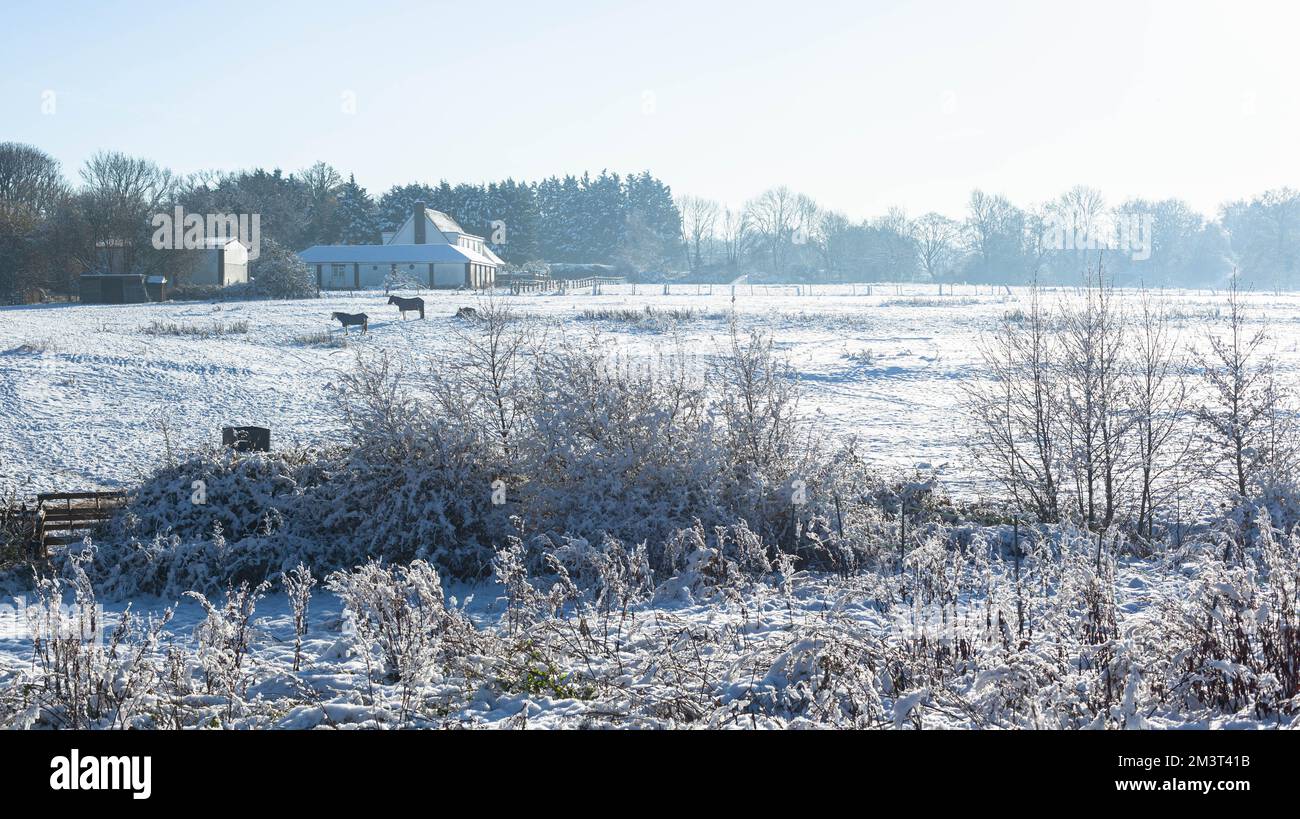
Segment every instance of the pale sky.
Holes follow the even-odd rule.
[[[68,177],[98,148],[146,156],[178,172],[262,167],[295,170],[324,159],[378,195],[395,183],[539,178],[584,170],[651,171],[675,189],[738,205],[764,188],[784,183],[856,218],[879,215],[890,206],[960,215],[972,187],[1005,194],[1021,206],[1043,201],[1080,182],[1102,189],[1108,199],[1179,196],[1209,214],[1223,201],[1282,186],[1300,187],[1300,7],[1293,3],[1103,2],[690,2],[470,2],[97,4],[6,1],[0,17],[0,139],[34,143],[63,162]]]

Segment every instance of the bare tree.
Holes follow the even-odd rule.
[[[300,173],[307,196],[307,209],[308,229],[313,240],[325,243],[337,242],[342,227],[340,214],[338,193],[344,182],[341,174],[328,164],[319,161]]]
[[[686,244],[688,261],[693,269],[699,269],[704,264],[703,250],[713,238],[720,208],[717,202],[697,196],[684,196],[679,199],[677,204],[681,217],[683,237]]]
[[[956,261],[957,250],[961,235],[961,228],[958,222],[935,212],[931,212],[915,220],[912,224],[911,232],[917,242],[918,254],[922,269],[932,281],[942,281],[948,275]]]
[[[1061,406],[1063,402],[1056,363],[1059,351],[1052,329],[1052,320],[1036,286],[1029,290],[1027,309],[1004,315],[995,331],[980,344],[979,351],[986,377],[964,387],[965,404],[975,427],[969,443],[976,462],[1007,489],[1018,509],[1025,504],[1043,523],[1060,519],[1059,452]]]
[[[824,211],[821,216],[819,227],[817,231],[817,245],[825,268],[842,282],[854,256],[854,239],[861,230],[860,226],[856,226],[844,215],[835,211]]]
[[[1177,479],[1184,467],[1191,438],[1179,434],[1187,396],[1186,385],[1179,371],[1182,360],[1166,304],[1155,300],[1145,288],[1141,293],[1140,312],[1129,345],[1131,351],[1129,371],[1132,419],[1139,485],[1136,531],[1149,542],[1153,540],[1155,518],[1170,479]]]
[[[886,271],[889,277],[898,280],[911,280],[917,275],[919,258],[917,242],[913,230],[913,224],[901,207],[891,207],[884,216],[876,220],[873,226],[876,231],[876,243],[879,269]]]
[[[87,244],[79,250],[87,266],[95,266],[97,247],[112,243],[122,248],[127,269],[135,269],[149,253],[152,215],[164,211],[174,198],[179,181],[171,172],[146,159],[132,157],[116,152],[99,152],[89,158],[81,172],[83,183],[80,212],[88,231]]]
[[[32,146],[8,142],[0,144],[0,301],[25,298],[24,293],[34,293],[33,288],[55,283],[69,273],[68,266],[59,262],[66,254],[66,244],[57,233],[56,217],[69,194],[58,161]]]
[[[1074,237],[1085,239],[1098,231],[1106,211],[1105,200],[1099,190],[1081,185],[1076,185],[1053,202],[1047,208],[1047,215],[1056,218],[1063,229],[1071,231]]]
[[[719,239],[727,266],[734,271],[738,269],[740,260],[743,256],[750,236],[751,225],[744,213],[725,208],[722,213],[719,225]]]
[[[1251,331],[1236,274],[1228,289],[1227,312],[1220,330],[1208,333],[1208,351],[1194,353],[1194,359],[1202,371],[1207,396],[1196,409],[1196,416],[1207,432],[1212,448],[1211,472],[1225,482],[1230,492],[1239,500],[1247,499],[1259,469],[1268,459],[1272,416],[1276,414],[1280,401],[1279,390],[1274,378],[1275,361],[1264,348],[1271,338],[1265,325]]]
[[[1063,311],[1061,372],[1064,429],[1077,512],[1090,528],[1105,530],[1115,520],[1122,480],[1125,476],[1124,448],[1129,421],[1124,409],[1124,318],[1099,262],[1097,267],[1087,272],[1087,285],[1080,304],[1067,304]]]
[[[773,272],[779,274],[785,271],[797,228],[799,228],[802,208],[799,196],[783,185],[766,191],[746,204],[745,213],[747,220],[765,243],[770,257]]]
[[[1049,217],[1045,208],[1036,206],[1023,213],[1021,251],[1024,270],[1031,279],[1039,278],[1044,262],[1053,248],[1050,240]]]
[[[59,162],[35,147],[13,142],[0,143],[0,232],[28,230],[36,221],[52,216],[55,208],[67,194],[67,186],[63,178]]]
[[[313,203],[322,201],[335,192],[343,183],[343,179],[340,173],[331,166],[326,163],[318,161],[299,174],[303,182],[309,197]]]
[[[1024,213],[1003,196],[987,194],[975,189],[970,198],[965,226],[968,245],[980,274],[989,280],[1006,280],[1009,275],[1023,273]]]
[[[469,327],[454,329],[462,354],[460,359],[453,364],[469,394],[444,395],[445,411],[457,413],[469,413],[479,418],[484,429],[488,429],[504,466],[510,464],[527,394],[527,381],[524,370],[525,359],[530,349],[531,332],[508,304],[488,297],[476,306],[477,317]]]

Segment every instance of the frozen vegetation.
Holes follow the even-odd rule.
[[[2,432],[9,492],[53,487],[80,475],[131,488],[132,500],[104,532],[35,566],[13,561],[3,582],[24,600],[0,631],[0,723],[17,727],[625,727],[1117,728],[1293,726],[1300,703],[1300,542],[1293,395],[1296,355],[1293,295],[1113,291],[1096,280],[1072,290],[904,292],[897,288],[733,291],[546,296],[477,301],[478,320],[450,319],[465,297],[433,296],[427,322],[372,321],[372,333],[338,342],[322,320],[333,308],[384,316],[373,295],[307,302],[7,309],[0,330],[0,389],[16,420]],[[234,455],[205,443],[225,421],[270,422],[276,451]]]

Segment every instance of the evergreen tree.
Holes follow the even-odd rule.
[[[381,231],[394,231],[403,224],[411,214],[417,201],[437,209],[438,191],[419,182],[400,186],[394,186],[381,197],[378,204],[379,223]]]
[[[623,197],[625,215],[623,236],[619,249],[619,261],[641,270],[664,267],[679,258],[679,245],[681,234],[681,216],[669,187],[646,171],[640,174],[627,176]]]
[[[354,176],[349,176],[349,180],[340,187],[338,193],[340,230],[339,240],[345,244],[379,244],[381,231],[378,208],[365,189],[356,183]]]
[[[586,174],[582,176],[576,214],[579,220],[577,243],[581,257],[573,260],[579,262],[610,263],[618,261],[618,255],[624,244],[628,220],[626,193],[620,176],[603,170],[599,177],[592,179]]]
[[[493,250],[505,260],[518,264],[541,258],[540,216],[535,187],[526,183],[517,183],[511,178],[497,186],[495,202],[494,220],[500,220],[503,226],[500,237],[503,241],[496,241],[495,230],[490,230],[485,236]]]

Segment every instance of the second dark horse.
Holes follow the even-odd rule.
[[[423,298],[404,298],[393,295],[389,297],[388,304],[398,306],[400,315],[404,318],[405,312],[410,311],[418,311],[421,319],[425,318]]]
[[[341,312],[332,312],[331,317],[340,322],[346,334],[350,326],[360,326],[363,332],[368,332],[368,316],[364,313],[352,314]]]

